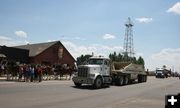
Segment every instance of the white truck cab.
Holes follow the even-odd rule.
[[[81,86],[83,84],[89,84],[96,88],[102,88],[100,87],[104,84],[110,84],[112,81],[112,79],[110,75],[111,69],[110,69],[111,67],[110,60],[111,59],[100,56],[97,56],[99,57],[92,57],[88,60],[87,65],[82,65],[78,66],[78,71],[76,75],[72,78],[73,81],[76,86]]]

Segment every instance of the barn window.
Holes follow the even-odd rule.
[[[59,47],[58,51],[58,55],[59,59],[62,59],[63,57],[63,47]]]

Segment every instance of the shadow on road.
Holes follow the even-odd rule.
[[[91,90],[99,90],[97,89],[95,89],[93,86],[89,85],[83,85],[79,87],[75,86],[70,86],[77,89],[81,89],[84,90],[82,89]],[[105,85],[101,88],[100,89],[104,89],[111,88],[109,87],[111,86]]]
[[[112,84],[108,86],[109,85],[105,85],[101,88],[99,89],[106,89],[112,87],[110,86],[117,87],[123,87],[131,85],[140,84],[136,81],[132,82],[126,85],[123,85],[119,86],[115,84]],[[93,87],[94,86],[88,85],[83,85],[79,87],[75,86],[70,86],[77,89],[81,89],[92,90],[98,90]],[[141,83],[145,83],[147,82],[143,82]]]

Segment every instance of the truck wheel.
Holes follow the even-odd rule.
[[[124,81],[123,77],[119,77],[117,80],[117,85],[122,86],[124,82]]]
[[[79,83],[75,83],[74,81],[74,83],[76,87],[79,87],[83,84]]]
[[[144,82],[147,82],[147,76],[144,76]]]
[[[144,76],[142,74],[141,78],[141,82],[144,82]]]
[[[94,83],[93,87],[97,89],[102,87],[102,79],[99,77],[97,77]]]
[[[124,77],[124,85],[127,85],[129,81],[128,77]]]
[[[147,81],[146,80],[146,76],[144,74],[143,76],[143,82]]]
[[[140,75],[138,77],[138,83],[141,83],[143,78],[143,77],[144,76]]]

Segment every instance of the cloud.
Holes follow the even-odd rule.
[[[57,41],[59,40],[47,40],[47,42],[50,42]]]
[[[154,18],[143,17],[139,17],[141,18],[136,18],[135,20],[141,23],[148,23],[152,21],[153,19]]]
[[[72,36],[74,37],[70,36],[63,36],[65,35],[61,36],[60,37],[58,40],[86,40],[86,38],[82,37],[74,36],[76,37]]]
[[[123,50],[124,49],[120,46],[110,46],[98,44],[93,44],[85,46],[86,45],[78,45],[69,41],[62,41],[63,45],[65,46],[75,59],[81,55],[84,54],[82,55],[88,54],[92,54],[93,51],[94,55],[101,55],[107,57],[108,57],[109,54],[114,52],[114,51],[118,52],[122,52]]]
[[[27,41],[22,41],[16,40],[12,38],[10,38],[6,36],[0,36],[0,45],[10,46],[14,46],[27,44]]]
[[[151,58],[153,61],[162,66],[162,65],[166,65],[170,67],[168,68],[172,68],[173,65],[177,70],[179,70],[180,72],[180,48],[176,49],[172,49],[168,48],[169,49],[164,49],[162,50],[158,53],[152,55]]]
[[[171,12],[176,14],[180,14],[180,2],[178,2],[175,4],[170,8],[165,12],[167,12],[171,13]]]
[[[26,40],[23,42],[26,44],[30,44],[30,42]]]
[[[0,41],[8,41],[13,40],[11,38],[4,36],[0,36]]]
[[[6,36],[0,36],[0,45],[13,45],[12,39]]]
[[[23,31],[15,31],[15,35],[22,38],[27,38],[27,33]]]
[[[103,39],[115,39],[116,37],[116,36],[109,34],[105,34],[103,37]]]

